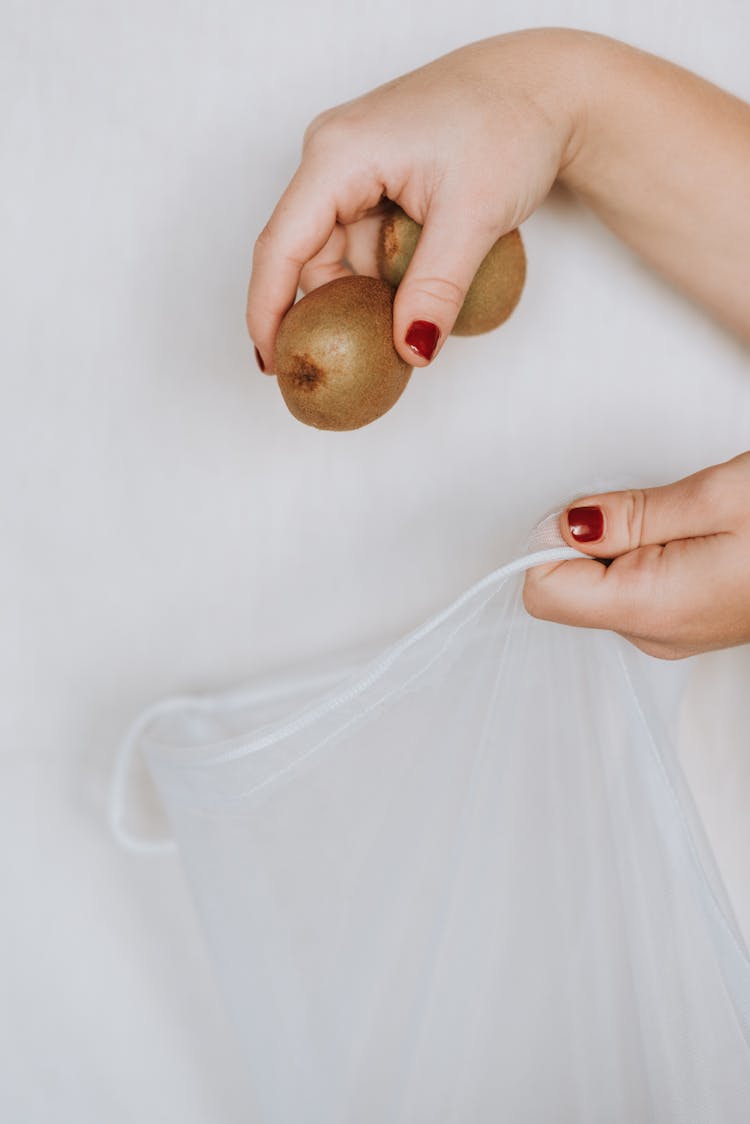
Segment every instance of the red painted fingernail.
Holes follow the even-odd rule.
[[[256,345],[254,349],[255,354],[255,358],[258,366],[261,372],[265,374],[265,364],[261,355]]]
[[[428,321],[418,320],[411,323],[406,335],[405,340],[410,349],[422,358],[430,361],[436,349],[440,333],[436,325]]]
[[[602,538],[604,529],[604,519],[602,509],[598,506],[584,506],[571,508],[567,515],[570,532],[573,538],[578,542],[586,543],[595,542]]]

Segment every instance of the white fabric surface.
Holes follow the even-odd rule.
[[[449,3],[384,0],[374,9],[339,3],[97,3],[75,0],[61,6],[26,0],[6,4],[0,41],[2,177],[2,406],[0,414],[1,769],[0,884],[5,905],[0,962],[0,1119],[33,1123],[147,1120],[170,1124],[244,1121],[242,1075],[179,866],[173,858],[137,859],[118,850],[105,830],[106,793],[119,738],[132,715],[160,695],[235,684],[257,670],[406,630],[510,555],[539,515],[598,480],[630,475],[643,484],[667,481],[750,447],[750,367],[747,351],[646,270],[573,201],[558,195],[524,227],[530,269],[525,296],[508,326],[484,339],[450,341],[434,369],[415,376],[396,409],[378,424],[354,434],[319,434],[292,421],[273,382],[256,375],[242,314],[252,243],[296,163],[301,133],[313,114],[471,39],[522,26],[557,24],[603,31],[662,53],[750,99],[746,46],[750,17],[742,0],[618,4],[579,0]],[[740,918],[749,931],[748,648],[692,662],[689,704],[683,714],[685,757]]]

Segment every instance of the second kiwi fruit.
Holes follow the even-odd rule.
[[[506,321],[519,302],[526,276],[526,258],[520,231],[514,229],[497,240],[482,262],[469,289],[451,334],[458,335],[474,335],[490,331]],[[380,275],[393,286],[398,286],[414,253],[422,228],[395,203],[388,208],[380,227],[377,258]]]

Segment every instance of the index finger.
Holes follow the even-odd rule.
[[[246,322],[251,339],[259,351],[267,370],[272,368],[275,337],[282,318],[295,299],[302,269],[326,244],[336,225],[337,207],[333,185],[313,169],[300,165],[255,244],[252,270],[247,299]]]
[[[643,546],[615,558],[609,566],[596,559],[578,559],[545,565],[527,572],[523,598],[530,615],[572,626],[605,629],[642,640],[687,647],[701,644],[701,639],[711,634],[724,636],[724,646],[738,641],[731,639],[737,631],[738,606],[747,598],[741,589],[746,570],[732,533],[718,533],[699,537]]]

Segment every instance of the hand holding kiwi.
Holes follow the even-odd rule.
[[[422,228],[394,204],[384,215],[379,234],[378,265],[383,280],[359,275],[340,278],[316,288],[286,312],[276,340],[275,367],[283,399],[292,414],[303,423],[326,430],[353,430],[376,420],[396,404],[413,371],[394,348],[392,311],[395,288],[400,282],[413,255]],[[525,280],[526,260],[519,230],[514,230],[500,238],[485,257],[469,289],[452,333],[456,335],[472,335],[490,331],[508,319],[519,301]]]

